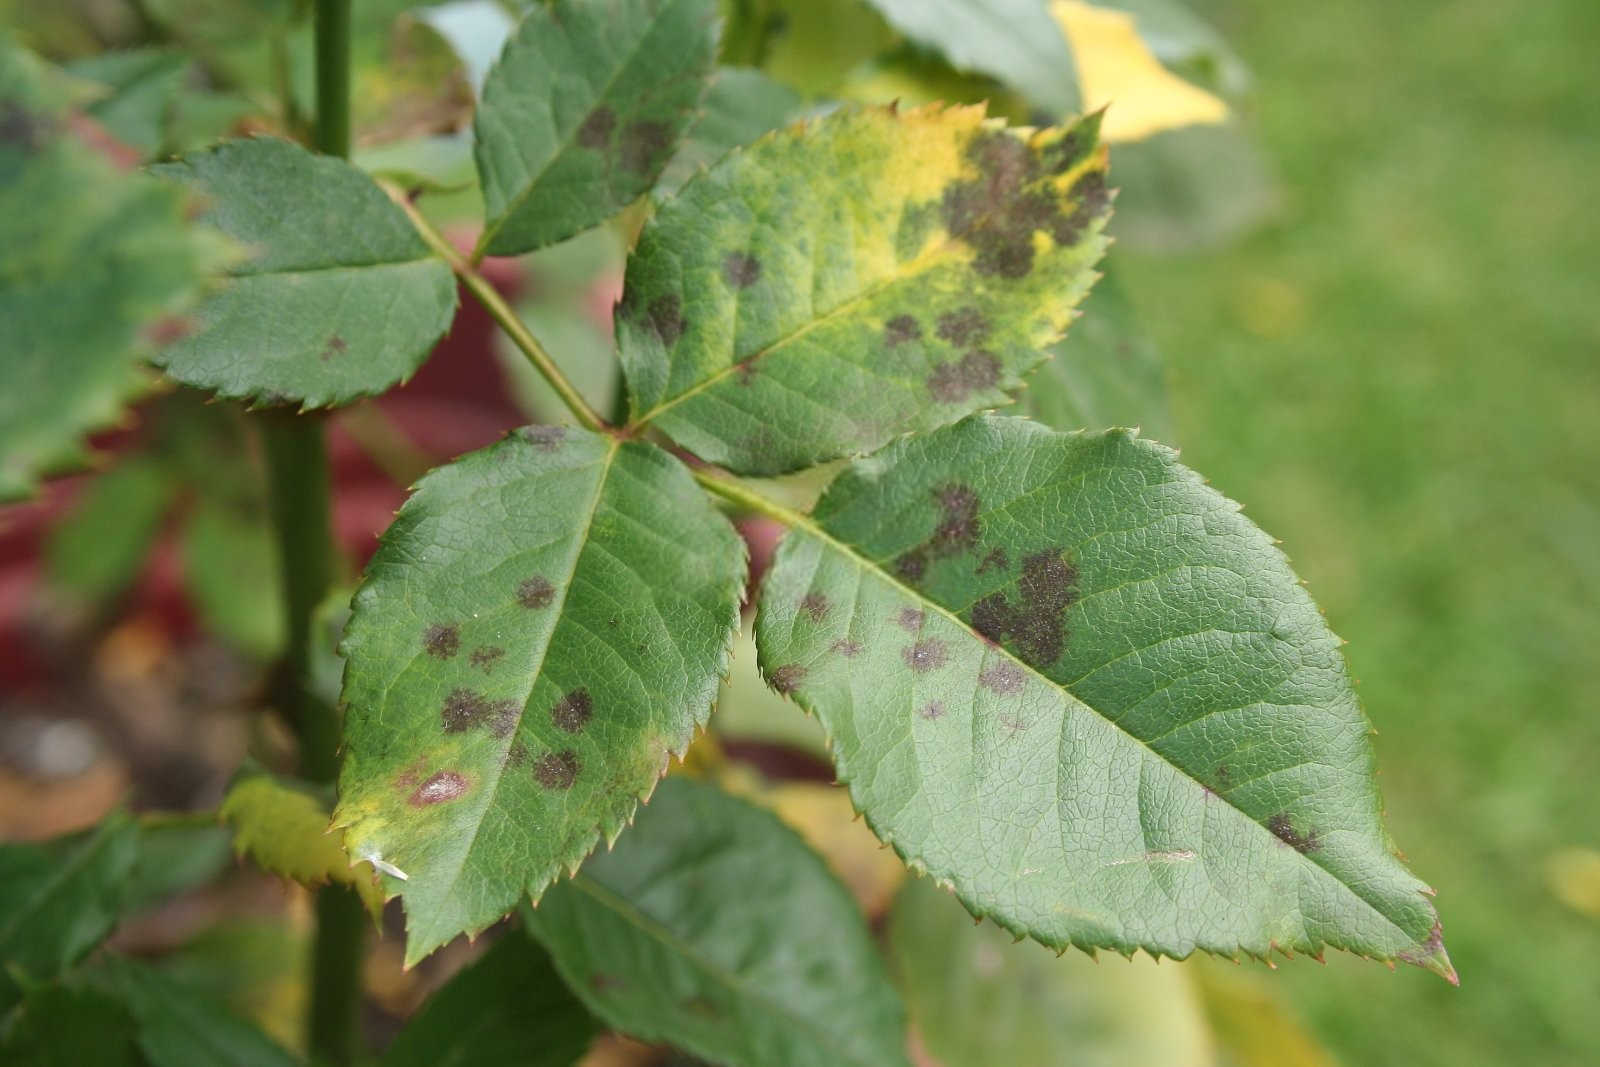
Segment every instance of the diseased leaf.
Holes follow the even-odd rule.
[[[989,74],[1021,90],[1038,106],[1060,116],[1079,110],[1073,52],[1041,0],[869,0],[891,23],[914,41],[942,52],[955,68]]]
[[[113,996],[123,1004],[136,1022],[138,1046],[151,1067],[215,1067],[221,1063],[235,1067],[295,1067],[298,1061],[256,1027],[226,1010],[222,1004],[151,967],[122,957],[107,956],[88,977],[94,987]]]
[[[339,834],[329,831],[330,818],[322,802],[307,791],[277,780],[264,773],[246,773],[232,784],[217,813],[233,829],[235,852],[249,857],[263,869],[313,888],[331,883],[342,884],[354,890],[376,922],[381,916],[385,896],[368,864],[353,865],[343,849]]]
[[[384,390],[410,376],[450,325],[457,291],[449,265],[431,253],[402,211],[365,174],[342,160],[313,154],[284,140],[260,138],[234,142],[152,169],[210,198],[210,221],[254,251],[250,259],[232,269],[228,283],[196,312],[196,330],[162,352],[156,360],[176,379],[227,397],[248,398],[268,405],[295,400],[307,408],[335,405]]]
[[[124,812],[114,812],[91,830],[40,843],[11,843],[0,845],[0,1016],[20,1000],[19,981],[38,983],[49,981],[77,962],[108,935],[121,914],[127,880],[138,854],[138,828]]]
[[[1151,959],[1093,961],[1075,953],[1060,959],[1038,944],[1017,943],[1003,930],[987,924],[975,925],[954,899],[923,878],[907,883],[895,900],[888,933],[899,984],[922,1043],[941,1067],[989,1067],[996,1064],[1026,1064],[1030,1067],[1120,1067],[1129,1064],[1180,1064],[1186,1067],[1206,1067],[1217,1063],[1216,1051],[1188,967],[1159,966]]]
[[[1066,129],[1014,130],[984,120],[981,108],[928,108],[900,113],[891,108],[846,109],[809,124],[793,126],[729,156],[688,185],[645,226],[629,265],[615,324],[635,424],[652,424],[698,455],[742,473],[773,474],[877,447],[902,432],[945,424],[977,408],[999,405],[1065,329],[1105,244],[1101,232],[1109,207],[1103,150],[1096,150],[1094,117]]]
[[[1214,94],[1190,84],[1164,68],[1141,38],[1134,15],[1077,0],[1052,0],[1049,10],[1073,47],[1085,109],[1096,109],[1110,104],[1100,131],[1108,142],[1136,141],[1165,130],[1200,124],[1219,124],[1227,119],[1228,106]]]
[[[569,1067],[581,1058],[598,1028],[583,1006],[563,985],[544,949],[519,932],[507,932],[487,952],[428,998],[420,1012],[408,1022],[382,1059],[383,1067],[458,1067],[488,1063],[516,1064],[520,1067]]]
[[[199,294],[202,275],[219,257],[220,245],[197,235],[184,221],[185,199],[181,192],[138,175],[120,174],[80,141],[37,59],[0,40],[0,322],[7,324],[0,386],[0,501],[28,495],[38,477],[77,459],[78,440],[87,432],[111,423],[145,379],[136,364],[153,347],[150,337],[161,318],[181,312]]]
[[[407,960],[415,961],[460,932],[476,933],[580,863],[602,836],[614,840],[668,764],[707,720],[735,627],[744,572],[742,543],[677,461],[655,447],[558,427],[531,427],[427,475],[397,517],[370,566],[345,632],[346,753],[338,814],[352,858],[371,860],[405,901],[408,918]]]
[[[590,857],[574,880],[552,886],[536,909],[524,909],[524,923],[550,950],[565,981],[602,1020],[642,1040],[667,1042],[717,1063],[782,1067],[904,1064],[904,1013],[853,899],[816,854],[772,815],[709,786],[675,776],[666,780],[614,850]]]
[[[115,998],[96,991],[52,983],[27,995],[13,1024],[0,1042],[0,1053],[8,1064],[46,1067],[149,1067],[137,1048],[135,1024],[130,1014]]]
[[[765,581],[756,633],[765,676],[817,714],[831,735],[839,775],[879,836],[961,898],[970,910],[1044,943],[1184,957],[1196,949],[1219,953],[1320,952],[1325,945],[1422,966],[1454,980],[1427,891],[1392,854],[1380,823],[1368,733],[1334,637],[1272,541],[1163,447],[1121,431],[1064,435],[1019,419],[984,417],[897,444],[840,475],[807,521],[787,536]]]
[[[1168,402],[1163,359],[1141,325],[1116,272],[1108,270],[1084,304],[1083,313],[1066,339],[1051,348],[1052,356],[1030,379],[1020,398],[1021,408],[1052,428],[1063,430],[1139,427],[1144,435],[1171,445],[1175,442],[1174,426]]]
[[[478,247],[491,255],[517,254],[560,241],[607,219],[651,187],[671,157],[673,147],[688,124],[713,70],[716,38],[714,0],[558,0],[551,7],[533,6],[487,77],[476,119],[476,154],[488,218]]]

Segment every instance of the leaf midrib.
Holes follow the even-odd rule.
[[[944,605],[901,581],[850,545],[837,539],[824,530],[810,515],[789,511],[787,517],[791,526],[801,528],[857,565],[948,619],[977,640],[982,640],[968,623]],[[1114,719],[1080,697],[1065,685],[1052,679],[1001,645],[994,645],[991,650],[1006,657],[1016,666],[1092,712],[1117,732],[1135,743],[1138,747],[1174,769],[1183,779],[1201,787],[1206,788],[1192,773],[1130,732]],[[1293,850],[1298,859],[1324,873],[1411,942],[1419,943],[1415,937],[1356,888],[1308,854]],[[1214,794],[1225,804],[1262,832],[1278,840],[1266,826],[1223,794]]]
[[[777,1016],[787,1018],[814,1035],[820,1043],[846,1062],[865,1063],[837,1044],[831,1033],[804,1016],[789,1012],[785,1006],[762,991],[743,984],[738,975],[700,953],[693,944],[685,940],[664,923],[640,909],[591,875],[581,871],[571,878],[572,885],[615,913],[620,918],[645,936],[658,941],[685,959],[739,997],[759,1002]]]

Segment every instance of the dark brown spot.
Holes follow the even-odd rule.
[[[615,113],[608,107],[601,105],[590,112],[578,129],[577,134],[577,142],[584,147],[597,150],[604,150],[609,143],[616,121]]]
[[[847,638],[841,638],[832,643],[831,650],[847,658],[853,658],[861,652],[864,646],[860,642]]]
[[[620,141],[619,161],[623,169],[638,174],[647,174],[653,170],[671,145],[671,132],[667,124],[651,121],[635,121],[627,125],[623,130]]]
[[[964,355],[960,360],[936,365],[928,379],[928,386],[935,399],[947,403],[957,403],[966,400],[972,393],[993,387],[999,381],[1001,364],[994,354],[984,350],[975,350]]]
[[[1219,782],[1226,783],[1230,780],[1231,776],[1229,765],[1225,764],[1221,764],[1216,769],[1216,776]]]
[[[1018,584],[1019,600],[1015,604],[1004,593],[994,593],[981,599],[973,606],[970,621],[979,634],[997,643],[1012,641],[1020,658],[1038,668],[1055,663],[1063,651],[1066,637],[1064,614],[1076,599],[1077,571],[1058,550],[1048,550],[1025,557]]]
[[[772,688],[780,693],[791,693],[803,680],[807,674],[807,669],[799,664],[786,664],[775,669],[770,673],[769,680]]]
[[[426,629],[423,636],[423,647],[430,656],[441,659],[451,658],[458,652],[460,644],[458,627],[454,625],[434,624]]]
[[[923,673],[943,667],[947,660],[947,648],[944,642],[937,639],[930,638],[918,641],[902,650],[902,656],[908,666],[917,673]]]
[[[420,757],[410,765],[397,774],[393,780],[394,787],[402,791],[409,790],[418,784],[427,765],[426,757]]]
[[[1003,547],[996,547],[987,553],[974,573],[981,575],[992,569],[998,569],[1003,570],[1009,568],[1010,562],[1008,554]]]
[[[926,548],[918,547],[907,552],[898,558],[895,565],[896,574],[900,577],[913,583],[921,580],[924,575],[928,561]]]
[[[663,344],[669,347],[673,346],[682,335],[686,327],[682,312],[681,299],[675,294],[668,293],[654,298],[647,307],[647,322]]]
[[[466,778],[455,772],[443,771],[433,775],[421,784],[410,796],[408,801],[411,806],[422,807],[457,799],[466,792],[468,785]]]
[[[503,700],[490,704],[486,718],[489,730],[496,738],[505,739],[515,732],[521,716],[522,706],[516,700]]]
[[[1303,833],[1296,831],[1288,814],[1281,813],[1271,816],[1267,821],[1267,828],[1283,842],[1301,853],[1308,853],[1317,850],[1320,846],[1320,834],[1314,829],[1309,829]]]
[[[1079,236],[1095,212],[1080,202],[1080,209],[1070,220],[1063,217],[1060,207],[1048,192],[1027,188],[1043,174],[1039,160],[1025,143],[1011,134],[996,129],[973,138],[966,155],[977,165],[981,175],[976,179],[951,183],[944,191],[941,206],[947,229],[974,249],[973,269],[978,273],[1016,280],[1031,272],[1035,254],[1032,235],[1041,229],[1052,233],[1058,241]]]
[[[586,688],[579,687],[560,698],[552,708],[550,713],[552,720],[557,727],[569,733],[579,733],[592,717],[592,699]]]
[[[329,339],[320,355],[321,361],[325,362],[345,352],[348,348],[348,344],[342,337],[335,335]]]
[[[518,602],[527,609],[534,610],[546,608],[552,603],[555,595],[555,589],[545,577],[536,575],[520,582],[517,591]]]
[[[982,523],[979,517],[980,500],[969,486],[952,484],[934,490],[934,496],[943,513],[943,518],[928,543],[929,549],[935,558],[947,557],[965,552],[974,546],[982,534]]]
[[[520,740],[515,740],[509,748],[507,758],[508,765],[512,767],[519,767],[527,763],[530,754],[525,744]]]
[[[760,279],[762,270],[760,261],[754,256],[745,252],[731,252],[724,258],[722,270],[724,279],[732,288],[741,290],[752,286]]]
[[[980,685],[999,695],[1013,695],[1021,691],[1024,685],[1024,675],[1020,668],[1010,662],[1001,662],[982,672],[979,677]]]
[[[937,332],[940,337],[962,348],[983,340],[990,332],[990,324],[988,319],[978,308],[969,306],[953,312],[947,313],[938,319]]]
[[[918,714],[921,718],[931,721],[939,719],[945,714],[946,708],[942,701],[934,700],[926,704],[918,710]]]
[[[470,657],[471,665],[488,673],[492,672],[494,665],[505,655],[505,650],[497,646],[482,646],[473,650]]]
[[[909,633],[916,633],[921,629],[925,620],[925,614],[922,610],[911,607],[904,607],[899,612],[896,618],[896,622],[898,626]]]
[[[884,336],[886,346],[893,347],[920,338],[922,334],[921,327],[915,318],[908,314],[900,314],[888,320],[885,326]]]
[[[566,790],[572,787],[582,769],[581,761],[573,750],[567,749],[557,753],[547,753],[539,758],[534,765],[534,775],[537,781],[547,789],[558,790]]]
[[[463,732],[483,724],[490,714],[490,703],[481,695],[465,688],[455,688],[445,699],[441,707],[441,720],[444,731],[451,733]]]
[[[543,452],[553,452],[558,449],[565,439],[567,431],[565,427],[554,425],[533,425],[522,428],[520,432],[523,438]]]
[[[800,606],[802,611],[810,617],[812,621],[820,623],[827,615],[831,606],[827,597],[819,592],[810,592],[802,600]]]

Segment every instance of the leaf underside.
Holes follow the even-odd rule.
[[[605,5],[560,0],[548,7],[534,5],[489,74],[475,123],[475,152],[485,200],[487,223],[479,246],[493,256],[521,253],[560,241],[607,219],[651,187],[672,155],[673,148],[693,116],[713,71],[716,45],[715,4],[710,0],[619,0]]]
[[[926,108],[901,113],[891,108],[851,108],[774,133],[695,177],[648,222],[630,259],[615,323],[634,424],[652,424],[701,457],[741,473],[774,474],[873,449],[904,432],[942,425],[980,408],[1000,405],[1064,332],[1105,245],[1101,231],[1111,206],[1094,116],[1065,129],[1015,130],[985,119],[981,107]]]
[[[879,836],[961,898],[970,911],[1049,945],[1184,957],[1197,948],[1230,956],[1339,947],[1366,956],[1414,963],[1453,979],[1427,889],[1390,852],[1380,823],[1368,733],[1334,637],[1272,541],[1163,447],[1121,431],[1065,435],[1019,419],[983,417],[897,444],[841,474],[817,505],[814,521],[789,533],[765,581],[756,633],[763,672],[818,716],[831,737],[839,775]]]
[[[558,427],[531,427],[427,475],[392,524],[357,594],[345,637],[346,751],[337,816],[352,858],[372,860],[390,893],[404,896],[408,915],[407,959],[415,961],[460,932],[478,932],[583,860],[602,835],[614,840],[668,764],[707,719],[735,628],[744,572],[742,543],[677,461],[653,446]]]
[[[449,327],[456,305],[456,285],[449,265],[431,253],[404,214],[369,177],[342,160],[315,155],[285,140],[261,138],[231,142],[153,169],[209,198],[209,221],[253,251],[251,258],[234,268],[224,286],[197,310],[192,331],[162,352],[157,360],[174,379],[224,396],[273,405],[296,401],[305,409],[332,406],[380,392],[410,377]]]
[[[568,985],[607,1023],[642,1040],[668,1042],[714,1062],[766,1067],[904,1064],[904,1012],[854,901],[817,855],[771,814],[708,785],[674,776],[666,780],[615,849],[592,857],[574,880],[553,886],[535,909],[524,911],[526,925],[550,950]]]

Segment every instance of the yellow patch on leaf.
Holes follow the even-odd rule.
[[[1101,139],[1110,142],[1138,141],[1163,131],[1198,124],[1217,124],[1225,121],[1229,108],[1220,98],[1177,77],[1162,66],[1139,35],[1134,17],[1126,12],[1097,7],[1079,0],[1053,0],[1051,11],[1073,48],[1085,112],[1110,104],[1101,127]]]

